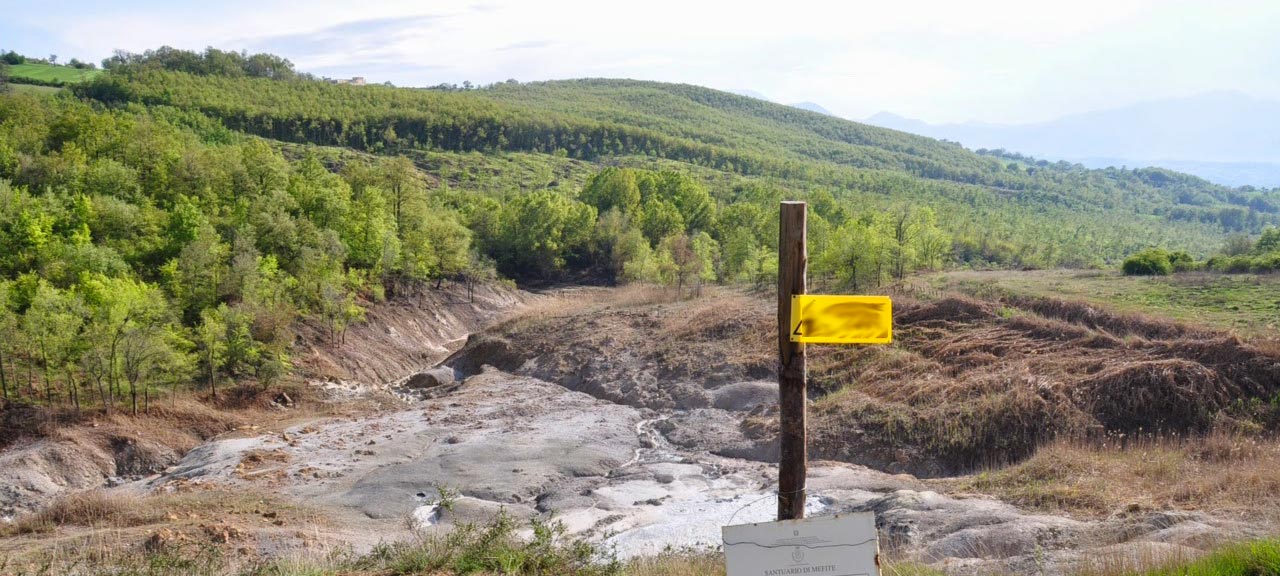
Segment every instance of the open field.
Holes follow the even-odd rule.
[[[1083,301],[1122,312],[1133,312],[1165,317],[1185,323],[1232,331],[1242,336],[1272,338],[1280,335],[1280,275],[1186,273],[1163,277],[1124,276],[1117,271],[1077,270],[1045,270],[1041,271],[957,271],[923,276],[922,280],[935,288],[951,289],[982,297],[996,297],[1011,295],[1058,298]]]
[[[43,95],[48,94],[52,94],[58,92],[62,88],[51,86],[45,86],[30,84],[23,84],[9,83],[7,86],[8,90],[16,93],[35,94]]]
[[[74,68],[67,66],[61,66],[37,63],[24,63],[10,66],[10,76],[12,82],[19,83],[26,79],[50,83],[75,83],[89,80],[103,73],[103,70]]]

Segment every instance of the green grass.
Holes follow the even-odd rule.
[[[1082,301],[1122,312],[1134,312],[1164,317],[1190,324],[1232,331],[1244,337],[1275,337],[1280,326],[1280,275],[1189,273],[1160,277],[1143,277],[1123,276],[1117,271],[1050,270],[1046,271],[1010,271],[988,272],[960,271],[930,275],[926,280],[937,288],[952,289],[981,296],[1008,294],[1027,296],[1049,296]]]
[[[8,89],[13,92],[26,94],[41,95],[53,94],[61,90],[62,88],[51,86],[45,86],[29,84],[12,84],[8,84]]]
[[[1189,563],[1178,562],[1155,568],[1135,570],[1109,569],[1081,572],[1079,576],[1280,576],[1280,540],[1269,539],[1226,546],[1204,557]]]
[[[887,564],[882,571],[882,576],[945,576],[944,572],[922,565],[911,563],[904,563]]]
[[[1189,565],[1164,568],[1146,572],[1143,576],[1280,576],[1280,540],[1266,540],[1232,546],[1228,547]]]
[[[89,70],[73,68],[68,66],[63,66],[35,63],[27,63],[10,66],[10,77],[12,82],[17,83],[25,79],[43,82],[70,83],[76,83],[89,80],[102,73],[102,70]]]

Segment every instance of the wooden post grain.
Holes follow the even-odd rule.
[[[807,452],[806,411],[806,383],[807,371],[804,344],[791,342],[790,336],[792,295],[806,294],[807,280],[806,204],[802,202],[782,202],[780,208],[778,298],[779,375],[780,409],[780,447],[778,520],[803,519],[806,496]]]

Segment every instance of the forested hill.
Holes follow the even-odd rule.
[[[631,155],[663,158],[748,176],[764,176],[833,189],[887,192],[885,171],[939,182],[925,195],[951,198],[975,205],[988,201],[1059,207],[1077,211],[1118,210],[1168,221],[1214,224],[1227,231],[1255,231],[1276,219],[1280,201],[1261,192],[1232,190],[1167,170],[1088,170],[1074,164],[1018,161],[974,153],[954,144],[875,127],[702,87],[650,82],[594,79],[523,84],[506,83],[476,90],[431,90],[335,85],[314,81],[202,75],[146,69],[108,76],[77,89],[77,94],[111,104],[131,102],[200,111],[235,129],[278,140],[338,146],[381,153],[416,148],[451,151],[516,151],[563,155],[590,160]]]
[[[777,206],[782,198],[809,200],[810,269],[816,281],[856,292],[903,278],[913,271],[951,266],[996,267],[1103,266],[1153,245],[1207,256],[1233,232],[1257,233],[1278,220],[1276,192],[1228,188],[1165,170],[1092,170],[1000,152],[981,155],[950,144],[695,86],[601,79],[521,84],[512,82],[476,89],[335,85],[296,72],[284,58],[213,50],[198,53],[164,49],[140,55],[118,54],[95,79],[52,93],[10,90],[0,97],[0,397],[10,395],[14,373],[27,374],[26,397],[76,402],[89,381],[108,405],[127,381],[131,394],[196,373],[211,386],[229,374],[269,380],[287,372],[294,321],[301,316],[325,323],[334,339],[363,313],[363,305],[411,282],[503,277],[530,283],[643,281],[683,287],[699,282],[767,284],[776,270]],[[123,351],[109,344],[123,339],[138,345]]]

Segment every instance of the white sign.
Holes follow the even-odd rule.
[[[827,576],[879,576],[878,559],[878,544],[874,513],[866,512],[768,523],[750,524],[723,527],[722,531],[728,576],[783,576],[804,575]]]

